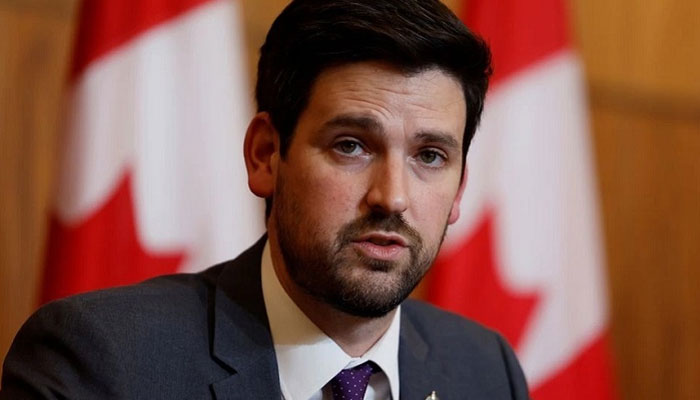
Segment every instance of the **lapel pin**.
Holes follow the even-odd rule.
[[[427,396],[425,400],[439,400],[439,398],[437,396],[435,391],[431,391],[433,392],[428,396]]]

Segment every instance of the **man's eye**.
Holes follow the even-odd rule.
[[[418,157],[419,161],[430,166],[435,167],[441,166],[446,162],[446,157],[434,150],[424,150],[419,153]]]
[[[355,155],[362,151],[361,145],[357,142],[348,140],[344,140],[339,142],[334,145],[335,149],[342,154],[347,155]]]

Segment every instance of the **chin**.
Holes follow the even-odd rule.
[[[344,279],[336,277],[333,290],[327,290],[320,299],[338,310],[353,316],[365,318],[380,318],[392,311],[406,299],[418,283],[421,277],[411,276],[404,271],[403,273],[399,273],[395,266],[389,266],[387,272],[370,267],[371,271],[362,271],[352,279]],[[386,263],[382,259],[382,264]],[[409,275],[410,279],[405,278]]]

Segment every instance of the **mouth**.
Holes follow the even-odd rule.
[[[407,249],[408,243],[404,237],[398,234],[382,232],[374,232],[360,236],[352,242],[353,246],[361,253],[367,257],[380,260],[393,261],[399,259]]]
[[[402,236],[398,234],[393,233],[381,232],[374,232],[366,234],[359,237],[352,242],[360,243],[358,242],[368,242],[380,246],[388,246],[395,245],[403,247],[407,247],[407,240]]]

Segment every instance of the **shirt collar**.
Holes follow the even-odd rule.
[[[371,360],[377,364],[387,376],[393,399],[399,399],[399,380],[398,359],[400,316],[400,305],[387,331],[362,357],[354,358],[345,353],[335,342],[318,328],[298,307],[283,289],[275,273],[270,254],[269,241],[264,248],[261,263],[262,289],[277,361],[281,388],[285,399],[292,400],[308,399],[330,381],[339,371]]]

